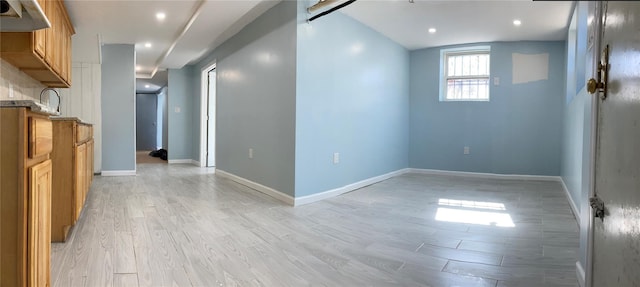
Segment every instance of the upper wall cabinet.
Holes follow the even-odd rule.
[[[71,86],[71,37],[75,32],[68,16],[63,0],[37,0],[53,27],[30,32],[0,32],[0,57],[48,87],[54,87],[67,88]]]

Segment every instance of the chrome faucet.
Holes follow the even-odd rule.
[[[58,92],[58,91],[53,88],[45,88],[41,91],[40,96],[40,103],[42,103],[42,95],[47,91],[53,91],[57,97],[58,99],[58,105],[56,110],[58,113],[60,112],[61,98]]]

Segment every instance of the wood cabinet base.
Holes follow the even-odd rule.
[[[51,151],[52,131],[48,116],[33,113],[25,108],[0,108],[0,126],[2,132],[0,136],[0,176],[2,183],[0,187],[0,286],[35,287],[50,285],[50,233],[52,165],[49,156]]]
[[[65,242],[73,226],[79,218],[86,199],[93,175],[93,149],[92,126],[78,122],[76,119],[57,119],[53,118],[53,131],[56,136],[53,141],[53,150],[51,154],[53,165],[54,174],[52,192],[52,204],[51,223],[52,227],[51,236],[51,242]]]

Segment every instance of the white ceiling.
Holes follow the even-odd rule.
[[[206,54],[214,45],[218,45],[226,40],[265,11],[277,4],[280,0],[245,0],[239,1],[225,0],[166,0],[160,1],[142,0],[68,0],[65,3],[76,31],[73,40],[74,61],[99,62],[99,49],[98,40],[105,44],[135,44],[137,72],[138,78],[150,78],[156,71],[171,68],[182,68],[185,64]],[[158,12],[166,13],[166,18],[162,21],[155,19]],[[145,47],[145,43],[150,43],[152,47]]]
[[[168,81],[168,70],[160,70],[156,72],[152,78],[136,78],[136,93],[157,93],[163,87],[167,85]]]
[[[413,4],[407,0],[359,0],[341,10],[346,14],[369,26],[410,50],[438,46],[469,43],[501,41],[540,40],[565,40],[573,1],[539,1],[523,0],[501,1],[459,1],[455,0],[445,1],[415,0]],[[515,19],[521,20],[522,24],[518,28],[512,24]],[[428,29],[434,27],[437,31],[433,34],[428,33]]]
[[[166,79],[166,75],[160,75],[154,80],[150,78],[157,72],[172,68],[179,68],[201,57],[228,39],[261,14],[282,0],[66,0],[65,2],[76,31],[73,37],[73,60],[81,62],[100,62],[99,43],[110,44],[135,44],[138,85],[141,92],[157,91],[163,84],[156,79]],[[539,1],[523,0],[501,1],[446,1],[414,0],[414,4],[406,0],[358,0],[340,11],[376,30],[410,50],[429,47],[477,42],[532,40],[563,40],[565,36],[572,6],[572,1]],[[163,11],[166,15],[165,21],[157,21],[155,14]],[[512,24],[514,19],[522,20],[522,25],[517,27]],[[426,31],[432,27],[438,31],[432,35]],[[145,47],[144,43],[151,43],[151,48]],[[311,4],[315,0],[305,0]],[[143,88],[148,84],[151,88]]]

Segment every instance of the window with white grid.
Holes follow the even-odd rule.
[[[442,50],[441,55],[442,59],[441,76],[441,88],[440,101],[489,101],[490,71],[490,47],[475,47],[466,49],[458,49]]]

